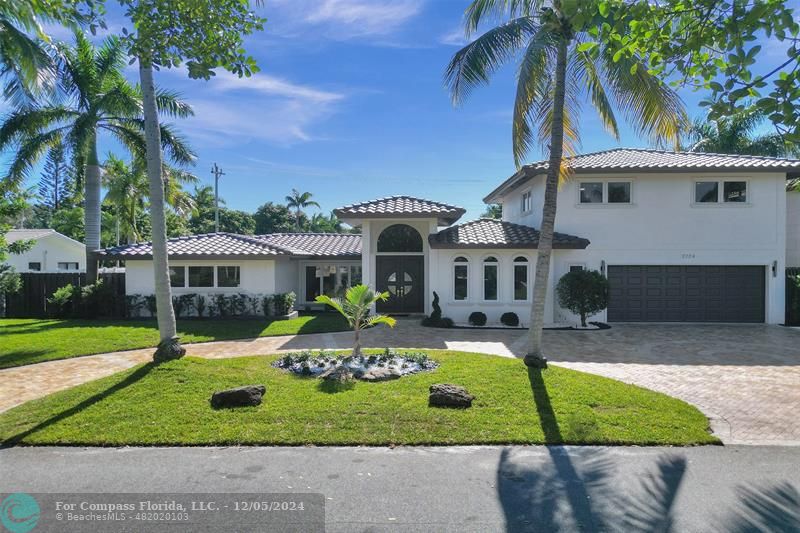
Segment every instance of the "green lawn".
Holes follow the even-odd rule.
[[[159,339],[157,325],[154,319],[113,320],[74,320],[0,319],[0,369],[53,360],[107,352],[156,346]],[[182,342],[189,343],[283,335],[329,332],[347,330],[347,324],[340,315],[331,313],[303,316],[289,320],[243,319],[178,320],[178,329]]]
[[[383,383],[356,382],[351,388],[330,391],[319,379],[296,376],[270,366],[276,355],[214,360],[187,358],[158,365],[148,364],[30,402],[0,415],[0,442],[36,445],[314,445],[530,444],[539,443],[677,445],[719,443],[707,430],[708,420],[694,407],[665,395],[598,376],[556,367],[529,373],[519,360],[485,355],[430,350],[430,356],[442,364],[438,369]],[[262,406],[214,411],[208,404],[212,391],[246,384],[265,384],[267,390]],[[443,382],[461,384],[477,396],[470,410],[428,408],[428,386]]]

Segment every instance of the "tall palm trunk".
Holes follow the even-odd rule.
[[[154,356],[154,360],[158,361],[180,357],[185,354],[185,350],[180,344],[177,335],[175,316],[172,304],[168,266],[165,207],[163,177],[163,167],[159,121],[156,103],[152,64],[150,60],[140,56],[139,61],[145,128],[147,173],[149,181],[150,207],[152,230],[152,248],[157,316],[160,338],[160,342]]]
[[[96,136],[96,132],[92,132],[84,177],[84,186],[85,190],[84,203],[85,244],[87,283],[94,283],[98,277],[97,257],[95,251],[100,248],[101,222],[101,170],[98,159]]]
[[[527,366],[545,368],[547,363],[542,353],[542,334],[544,322],[545,303],[547,294],[555,219],[556,215],[558,186],[563,150],[564,131],[563,126],[563,116],[565,100],[565,88],[568,40],[563,37],[559,40],[557,52],[550,146],[549,162],[546,180],[544,201],[537,256],[536,270],[533,291],[528,348],[524,361]]]

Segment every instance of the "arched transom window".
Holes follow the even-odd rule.
[[[377,245],[377,252],[403,252],[418,253],[423,251],[423,243],[422,238],[419,232],[411,226],[404,224],[396,224],[388,227],[382,231],[378,238]]]

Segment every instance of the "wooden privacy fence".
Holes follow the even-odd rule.
[[[50,305],[47,301],[57,289],[70,284],[82,287],[86,284],[86,273],[21,273],[22,285],[21,290],[13,294],[6,294],[5,303],[5,316],[11,318],[45,318],[53,314],[54,309],[47,309]],[[108,315],[112,317],[123,317],[125,312],[125,273],[106,273],[100,275],[100,279],[107,285],[114,301],[103,307],[108,309]]]
[[[800,268],[786,268],[786,310],[785,323],[788,325],[800,326]]]

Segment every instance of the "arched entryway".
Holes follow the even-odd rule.
[[[416,229],[406,224],[395,224],[384,229],[378,237],[376,251],[376,266],[377,290],[390,293],[387,301],[377,303],[377,311],[384,313],[424,313],[424,256],[422,236]]]

